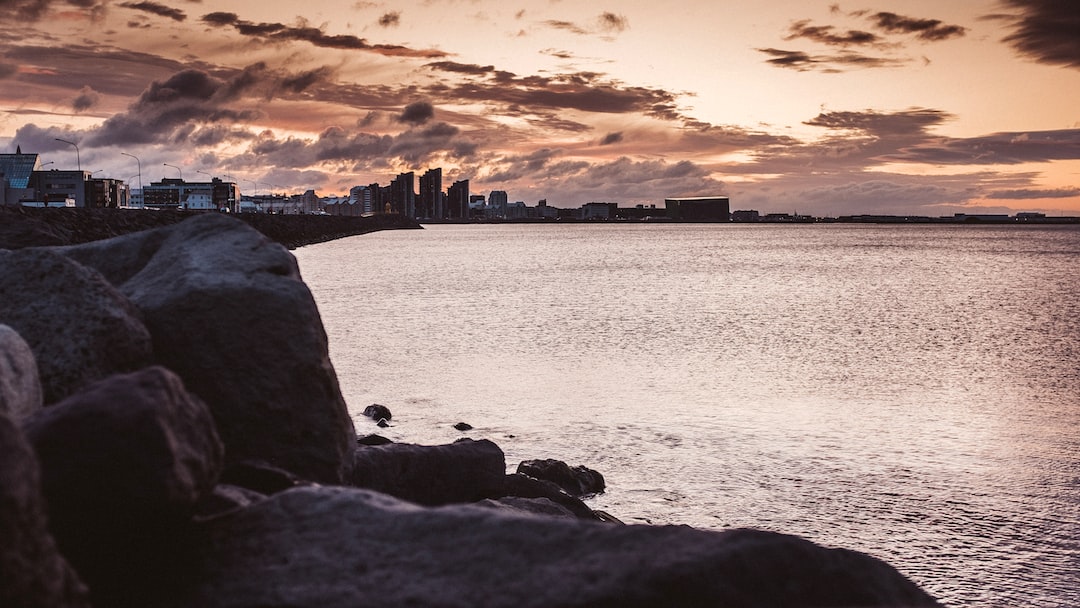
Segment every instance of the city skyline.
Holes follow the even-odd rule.
[[[737,207],[828,215],[871,213],[926,215],[1036,211],[1074,216],[1080,209],[1080,44],[1080,4],[1048,0],[985,0],[946,4],[921,0],[850,3],[768,0],[747,8],[731,2],[646,3],[622,1],[586,6],[555,0],[497,3],[484,0],[358,1],[304,3],[220,1],[13,0],[0,8],[6,22],[21,24],[0,37],[0,148],[38,152],[46,162],[98,171],[132,183],[139,170],[145,183],[176,175],[205,173],[287,190],[333,195],[401,173],[443,167],[442,184],[468,179],[474,192],[505,190],[516,200],[571,208],[596,200],[645,205],[680,196],[729,196]]]

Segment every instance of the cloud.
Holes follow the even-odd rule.
[[[310,26],[302,20],[295,27],[279,23],[256,23],[240,19],[237,14],[228,12],[214,12],[205,15],[200,19],[206,24],[217,27],[232,27],[242,35],[273,42],[300,41],[307,42],[317,47],[345,50],[358,50],[377,53],[387,56],[426,58],[430,59],[447,57],[448,53],[433,49],[414,49],[400,45],[371,44],[364,39],[346,34],[337,35],[327,34],[320,28]]]
[[[1001,4],[1009,8],[1017,10],[1019,14],[1005,16],[1010,22],[1014,32],[1003,40],[1013,46],[1020,54],[1041,63],[1080,68],[1080,3],[1063,0],[1000,0]]]
[[[954,164],[965,165],[1005,165],[1062,160],[1080,160],[1080,129],[1061,130],[1021,133],[1009,132],[969,138],[941,138],[904,148],[889,156],[888,160],[944,165]]]
[[[88,85],[81,89],[77,97],[73,100],[72,107],[77,112],[88,110],[98,104],[101,98],[100,94]]]
[[[600,144],[601,146],[610,145],[617,143],[622,142],[624,138],[622,132],[613,132],[607,134],[601,139]]]
[[[880,37],[873,33],[856,30],[849,30],[840,33],[832,26],[811,26],[809,20],[801,20],[792,24],[790,28],[790,34],[784,39],[789,41],[801,38],[833,46],[873,45],[880,42]]]
[[[434,106],[428,101],[418,101],[409,104],[405,107],[400,115],[396,117],[396,121],[407,123],[414,125],[423,125],[434,117]]]
[[[617,34],[629,29],[629,22],[625,16],[606,11],[602,13],[595,19],[593,27],[586,27],[572,21],[560,20],[547,20],[542,23],[551,28],[566,31],[578,35],[586,36],[600,34],[607,36],[613,34]]]
[[[381,27],[397,27],[400,23],[400,18],[401,14],[400,11],[391,11],[384,14],[379,18],[378,23]]]
[[[993,192],[985,196],[990,199],[1017,200],[1041,199],[1054,198],[1065,198],[1080,197],[1080,188],[1033,189],[1027,189],[1003,190]]]
[[[610,12],[604,12],[598,17],[599,29],[606,32],[613,32],[620,33],[629,28],[629,23],[625,16],[618,15]]]
[[[12,78],[18,74],[18,65],[0,61],[0,80]]]
[[[966,28],[956,25],[947,25],[936,19],[925,19],[908,17],[889,12],[878,12],[869,17],[876,27],[890,33],[915,34],[918,38],[928,41],[939,41],[966,35]]]
[[[544,24],[554,29],[558,29],[571,32],[572,33],[580,35],[585,35],[589,34],[588,30],[570,21],[558,20],[546,20]]]
[[[833,55],[814,55],[801,51],[794,51],[771,48],[759,48],[758,51],[771,57],[765,62],[777,67],[792,69],[800,72],[817,70],[827,73],[840,73],[852,68],[878,68],[897,67],[908,64],[910,60],[870,56],[849,52]]]
[[[44,18],[52,10],[52,5],[56,4],[78,8],[85,9],[92,19],[97,19],[104,13],[106,5],[104,1],[100,2],[93,0],[2,0],[0,4],[0,16],[13,19],[19,22],[35,22]]]
[[[853,130],[877,137],[904,136],[923,136],[928,128],[939,125],[953,118],[951,114],[939,110],[919,108],[895,112],[883,112],[868,110],[859,112],[847,111],[825,112],[803,123],[807,125],[823,127],[831,129]]]
[[[129,8],[169,18],[179,22],[185,21],[187,17],[184,11],[149,0],[144,0],[140,2],[122,2],[117,5],[128,9]]]

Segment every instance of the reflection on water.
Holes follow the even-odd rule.
[[[393,409],[395,427],[379,431],[395,440],[438,444],[461,436],[449,426],[463,419],[504,448],[510,467],[527,458],[554,457],[602,471],[610,488],[592,503],[630,522],[683,523],[705,528],[749,526],[794,533],[828,545],[855,548],[886,559],[949,605],[1080,606],[1080,280],[1080,231],[1074,227],[601,225],[508,225],[500,226],[433,226],[424,231],[383,232],[300,249],[296,253],[327,326],[333,360],[360,433],[376,430],[358,414],[373,401]]]

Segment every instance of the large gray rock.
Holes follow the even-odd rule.
[[[185,390],[178,376],[161,367],[151,367],[134,373],[110,377],[26,419],[23,428],[42,465],[42,487],[47,503],[51,528],[62,551],[91,588],[95,605],[139,604],[139,594],[172,578],[168,572],[184,538],[184,531],[200,499],[211,492],[222,468],[222,447],[205,404]]]
[[[459,505],[431,509],[414,506],[368,491],[336,487],[313,487],[290,490],[205,524],[200,536],[201,560],[193,585],[152,605],[169,607],[286,606],[293,608],[352,608],[358,606],[416,606],[508,608],[552,607],[815,606],[934,606],[934,600],[882,561],[850,550],[824,548],[795,537],[753,530],[710,532],[679,526],[621,526],[537,516],[509,514],[496,509]]]
[[[58,552],[53,538],[48,530],[44,502],[41,494],[39,465],[33,452],[19,428],[4,412],[0,411],[0,606],[7,608],[72,608],[89,606],[86,590],[66,561]]]
[[[0,251],[0,322],[9,325],[29,344],[35,355],[45,404],[56,402],[90,383],[114,374],[138,369],[152,362],[152,348],[149,334],[137,309],[98,273],[54,252],[43,250],[28,249],[16,251]]]
[[[576,466],[571,468],[567,463],[554,459],[525,460],[517,466],[517,472],[537,479],[551,481],[569,494],[576,497],[583,497],[597,494],[603,492],[605,488],[605,480],[599,472],[581,465]]]
[[[348,481],[353,486],[375,490],[402,499],[428,506],[472,502],[487,498],[497,498],[503,495],[505,471],[505,457],[501,449],[489,440],[463,439],[451,444],[434,446],[396,443],[370,446],[363,445],[356,447],[352,474]]]
[[[320,483],[341,483],[351,462],[355,433],[328,355],[327,338],[312,295],[300,277],[295,258],[288,251],[240,221],[222,214],[204,214],[168,227],[56,250],[101,272],[140,308],[151,333],[156,360],[181,376],[188,388],[210,405],[230,462],[263,461]]]
[[[6,413],[14,419],[19,420],[42,408],[43,401],[37,366],[32,350],[17,332],[8,326],[0,324],[0,413]]]

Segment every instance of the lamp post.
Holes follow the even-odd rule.
[[[169,167],[174,168],[178,171],[178,175],[181,182],[183,181],[182,172],[182,170],[177,166],[166,163],[163,163],[163,165]]]
[[[178,208],[186,209],[187,206],[183,188],[184,184],[182,174],[182,170],[177,166],[166,163],[163,163],[164,166],[175,168],[178,172],[180,183],[178,186],[178,196],[177,200],[178,204]]]
[[[39,166],[39,170],[42,170],[45,166],[49,165],[54,164],[54,161],[49,161],[44,163]]]
[[[81,173],[81,158],[78,145],[74,142],[59,138],[53,138],[57,141],[71,145],[76,149],[78,169]]]
[[[137,161],[138,169],[138,173],[140,196],[143,189],[143,185],[141,179],[141,160],[137,157],[135,155],[124,152],[121,152],[122,155],[128,156],[133,158]]]

